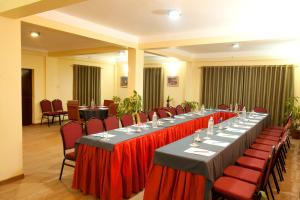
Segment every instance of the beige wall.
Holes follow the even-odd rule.
[[[0,92],[1,90],[0,107],[1,136],[0,143],[1,148],[0,155],[0,181],[16,176],[21,175],[23,172],[22,138],[21,105],[21,48],[20,25],[20,21],[0,17],[0,59],[1,63],[0,72]]]
[[[45,98],[51,100],[58,98],[62,100],[64,108],[66,109],[66,102],[73,98],[73,70],[72,68],[73,64],[77,64],[94,66],[98,66],[102,68],[101,73],[101,100],[107,99],[111,99],[115,94],[115,63],[107,63],[98,61],[69,58],[59,57],[48,57],[46,53],[38,52],[34,51],[30,51],[22,50],[22,68],[28,68],[33,69],[34,76],[33,81],[33,105],[33,123],[40,123],[41,111],[39,102]]]

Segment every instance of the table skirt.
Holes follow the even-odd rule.
[[[77,151],[77,156],[73,179],[72,188],[80,190],[84,193],[90,194],[101,199],[116,199],[129,198],[134,193],[136,193],[144,189],[150,170],[153,165],[154,153],[156,149],[192,134],[198,129],[207,127],[208,121],[211,115],[210,115],[179,124],[163,129],[155,131],[149,134],[134,138],[115,145],[113,151],[109,151],[104,149],[82,144],[79,145]],[[224,120],[234,116],[234,113],[219,112],[212,114],[216,123],[221,116]],[[197,179],[196,181],[201,182],[202,178]]]

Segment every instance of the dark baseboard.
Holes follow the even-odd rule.
[[[18,180],[23,179],[25,177],[24,174],[21,174],[16,176],[0,181],[0,186],[3,185],[14,182]]]

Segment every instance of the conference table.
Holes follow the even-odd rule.
[[[72,187],[81,191],[84,193],[89,194],[101,199],[118,199],[129,198],[134,194],[144,189],[149,176],[150,171],[153,167],[154,155],[155,150],[159,148],[184,138],[192,134],[197,130],[207,127],[209,118],[213,117],[215,124],[222,118],[224,120],[234,117],[235,113],[216,110],[208,110],[204,112],[191,112],[169,118],[160,119],[159,127],[155,128],[151,127],[151,121],[141,125],[136,125],[87,136],[81,137],[76,144],[76,161],[73,179]]]
[[[107,118],[108,114],[108,107],[104,106],[96,106],[92,108],[93,107],[80,106],[79,109],[80,117],[87,121],[91,118],[97,118],[103,120]]]
[[[157,149],[154,156],[154,164],[147,181],[144,196],[144,200],[161,199],[159,200],[176,199],[196,200],[203,199],[212,199],[211,189],[214,181],[223,174],[223,170],[228,166],[233,164],[254,141],[261,132],[270,122],[270,117],[268,114],[248,113],[246,118],[232,118],[214,126],[213,135],[208,135],[209,138],[203,140],[207,135],[207,130],[203,130],[170,144]],[[197,138],[196,143],[193,139]]]

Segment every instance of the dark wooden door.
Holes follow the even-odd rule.
[[[30,69],[22,69],[22,124],[24,125],[28,125],[32,124],[32,70]]]

